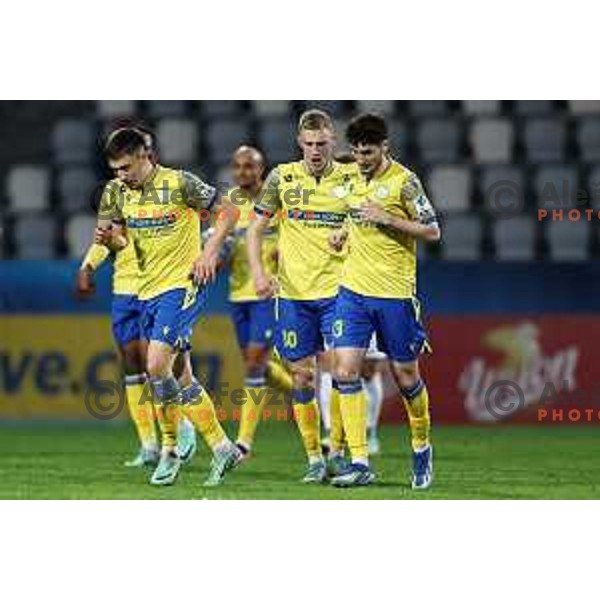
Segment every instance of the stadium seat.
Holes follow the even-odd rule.
[[[346,141],[345,134],[346,131],[351,119],[348,117],[339,117],[335,119],[335,124],[337,135],[337,145],[336,147],[337,151],[350,152],[350,148]],[[295,141],[295,147],[298,147]]]
[[[568,100],[569,110],[573,115],[578,116],[582,116],[600,114],[600,100]]]
[[[147,103],[147,108],[149,116],[154,119],[170,118],[185,117],[188,112],[188,102],[181,100],[149,100]]]
[[[251,129],[247,120],[237,119],[235,120],[213,120],[207,124],[206,133],[206,142],[210,155],[211,161],[216,164],[226,164],[230,160],[232,152],[241,144],[251,142]]]
[[[564,161],[565,157],[567,136],[565,123],[555,118],[535,118],[530,120],[525,124],[524,143],[527,159],[530,163],[559,163]]]
[[[66,226],[65,235],[69,257],[82,259],[93,238],[94,231],[96,224],[96,218],[92,215],[84,215],[80,214],[69,218]]]
[[[512,123],[506,119],[502,118],[484,118],[476,120],[471,126],[470,131],[470,142],[476,162],[491,164],[489,163],[503,164],[511,162],[514,142],[514,135]]]
[[[20,215],[15,221],[14,228],[14,238],[16,254],[17,258],[24,259],[50,259],[55,257],[57,233],[57,223],[50,213],[44,212],[38,212]]]
[[[98,115],[103,119],[113,119],[121,117],[130,117],[135,115],[137,110],[136,101],[132,100],[99,100],[96,102]]]
[[[15,165],[9,172],[5,183],[9,209],[16,212],[20,212],[48,208],[50,199],[50,175],[47,168],[41,166]]]
[[[552,166],[542,167],[538,170],[533,179],[533,183],[537,202],[537,207],[548,210],[559,209],[569,209],[577,207],[578,181],[578,174],[576,168],[568,165],[562,165],[558,166]]]
[[[216,174],[215,182],[219,189],[228,189],[234,185],[232,177],[231,168],[229,164],[226,164],[217,169]]]
[[[310,100],[305,103],[305,109],[320,109],[325,111],[333,117],[336,118],[343,116],[348,112],[348,105],[347,101],[341,100]]]
[[[391,100],[357,100],[357,112],[364,113],[372,113],[379,114],[383,116],[392,116],[395,111],[395,101]]]
[[[514,103],[514,112],[520,116],[542,116],[551,115],[554,110],[554,102],[550,100],[516,100]]]
[[[480,260],[482,251],[483,229],[481,220],[479,216],[475,214],[450,214],[444,220],[442,224],[442,255],[449,260]]]
[[[496,258],[503,261],[526,261],[535,259],[536,239],[536,230],[537,222],[534,217],[526,216],[520,216],[509,219],[498,219],[494,221],[493,230]]]
[[[242,103],[237,100],[210,100],[201,102],[201,112],[203,117],[208,121],[213,119],[234,118],[242,115]]]
[[[94,211],[94,192],[98,183],[93,170],[89,168],[75,166],[73,167],[67,167],[61,170],[58,175],[57,184],[61,207],[69,212],[85,210]]]
[[[504,208],[512,213],[521,211],[525,204],[526,198],[525,178],[521,167],[514,165],[491,165],[482,168],[479,185],[484,207],[487,211],[493,214],[501,213]]]
[[[469,210],[471,203],[471,193],[472,181],[470,168],[467,166],[438,166],[433,168],[428,178],[427,185],[427,191],[436,209],[441,212],[462,211]]]
[[[501,102],[497,100],[464,100],[462,103],[463,112],[468,116],[492,116],[500,113],[501,107]]]
[[[52,132],[51,141],[54,162],[61,164],[91,164],[94,159],[94,152],[96,140],[96,133],[95,128],[90,121],[83,119],[63,119],[56,123]]]
[[[163,119],[158,124],[156,128],[156,134],[161,160],[168,165],[187,165],[193,163],[196,158],[198,135],[198,127],[196,122],[191,119]]]
[[[285,117],[287,116],[290,108],[288,100],[252,100],[253,111],[256,116],[260,118]]]
[[[580,120],[577,129],[577,137],[580,154],[584,161],[589,162],[596,162],[600,163],[600,118],[589,118]]]
[[[428,163],[448,163],[457,162],[460,156],[461,134],[459,125],[456,121],[449,119],[431,119],[422,121],[419,125],[417,131],[417,140],[420,151],[420,155],[422,160]]]
[[[589,256],[591,236],[591,229],[590,224],[587,220],[571,221],[567,219],[550,221],[546,225],[545,231],[549,249],[550,257],[556,261],[580,261],[587,260]]]
[[[291,160],[297,156],[296,143],[296,130],[294,124],[288,119],[264,120],[258,129],[258,138],[259,144],[267,153],[267,162],[272,165]]]
[[[413,100],[408,101],[410,114],[417,118],[428,117],[440,117],[445,116],[448,112],[448,106],[446,101],[440,100]]]
[[[408,154],[408,148],[409,136],[407,127],[404,121],[397,119],[393,120],[389,120],[387,124],[388,126],[389,141],[391,146],[393,156],[402,161]]]

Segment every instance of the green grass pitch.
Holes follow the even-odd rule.
[[[327,486],[308,486],[299,482],[303,468],[303,457],[299,440],[293,424],[281,423],[259,427],[255,456],[230,474],[223,486],[208,491],[200,485],[207,472],[209,455],[205,447],[201,447],[192,464],[183,469],[175,486],[168,488],[156,488],[147,484],[149,472],[127,470],[122,464],[136,450],[133,430],[127,425],[62,426],[22,425],[0,427],[0,499],[373,499],[455,499],[600,498],[600,431],[594,427],[576,426],[537,427],[521,426],[456,426],[436,427],[434,431],[435,459],[435,480],[432,489],[414,493],[408,486],[410,459],[405,426],[383,426],[381,433],[383,453],[372,460],[379,477],[378,483],[368,488],[340,490]]]

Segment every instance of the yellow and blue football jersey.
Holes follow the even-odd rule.
[[[138,295],[139,279],[137,260],[133,245],[129,244],[123,250],[116,253],[114,257],[113,266],[113,293],[117,295]]]
[[[149,179],[141,189],[132,189],[116,179],[108,184],[101,202],[100,216],[125,223],[127,228],[128,244],[136,257],[138,284],[137,292],[140,300],[148,300],[173,289],[189,289],[193,286],[190,276],[193,263],[201,252],[200,224],[197,210],[210,208],[216,196],[216,190],[191,173],[157,165]],[[128,260],[126,256],[117,260]],[[129,250],[125,249],[120,254]]]
[[[348,254],[345,261],[340,285],[362,295],[384,298],[412,298],[416,292],[416,239],[408,234],[377,224],[362,220],[360,216],[360,205],[368,199],[381,204],[384,209],[394,215],[411,220],[417,220],[424,224],[436,223],[436,215],[416,175],[399,163],[392,161],[383,173],[368,181],[362,175],[353,180],[352,193],[347,197],[348,212]]]
[[[237,212],[230,266],[230,300],[234,302],[251,301],[259,299],[255,289],[253,277],[250,271],[247,253],[246,234],[251,220],[257,218],[254,211],[255,201],[245,191],[238,188],[234,188],[227,194]],[[277,267],[277,233],[276,224],[266,230],[263,239],[263,264],[268,275],[274,275]]]
[[[278,242],[278,277],[280,288],[280,297],[295,300],[315,300],[333,297],[337,294],[345,253],[333,251],[328,242],[332,230],[341,227],[346,217],[346,202],[351,189],[350,183],[357,173],[357,166],[334,163],[320,178],[315,178],[308,170],[303,161],[278,165],[269,175],[255,209],[259,215],[272,215],[279,229]]]

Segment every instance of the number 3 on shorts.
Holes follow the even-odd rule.
[[[194,304],[197,296],[198,290],[198,286],[191,286],[186,292],[182,306],[182,310],[185,310]]]
[[[342,319],[338,319],[334,321],[332,329],[334,337],[341,337],[343,333],[344,327],[344,320]]]
[[[283,330],[283,343],[285,347],[291,349],[296,348],[297,344],[297,336],[296,331],[292,330]]]

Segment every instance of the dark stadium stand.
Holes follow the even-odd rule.
[[[99,183],[106,177],[99,150],[99,140],[114,124],[133,119],[154,127],[163,163],[192,168],[213,183],[226,181],[228,158],[234,147],[243,142],[255,143],[264,149],[271,164],[295,158],[294,122],[300,112],[311,105],[329,110],[343,126],[357,111],[374,110],[387,116],[396,157],[419,173],[442,217],[445,230],[443,246],[422,252],[421,258],[476,260],[489,257],[502,261],[544,259],[556,261],[580,261],[599,255],[598,221],[537,221],[537,209],[600,208],[600,101],[138,101],[46,102],[18,101],[2,102],[4,138],[11,141],[0,152],[0,256],[6,258],[59,258],[80,256],[86,246],[93,226],[92,197]],[[517,210],[507,218],[498,218],[498,189],[503,187],[502,202],[517,203]]]

